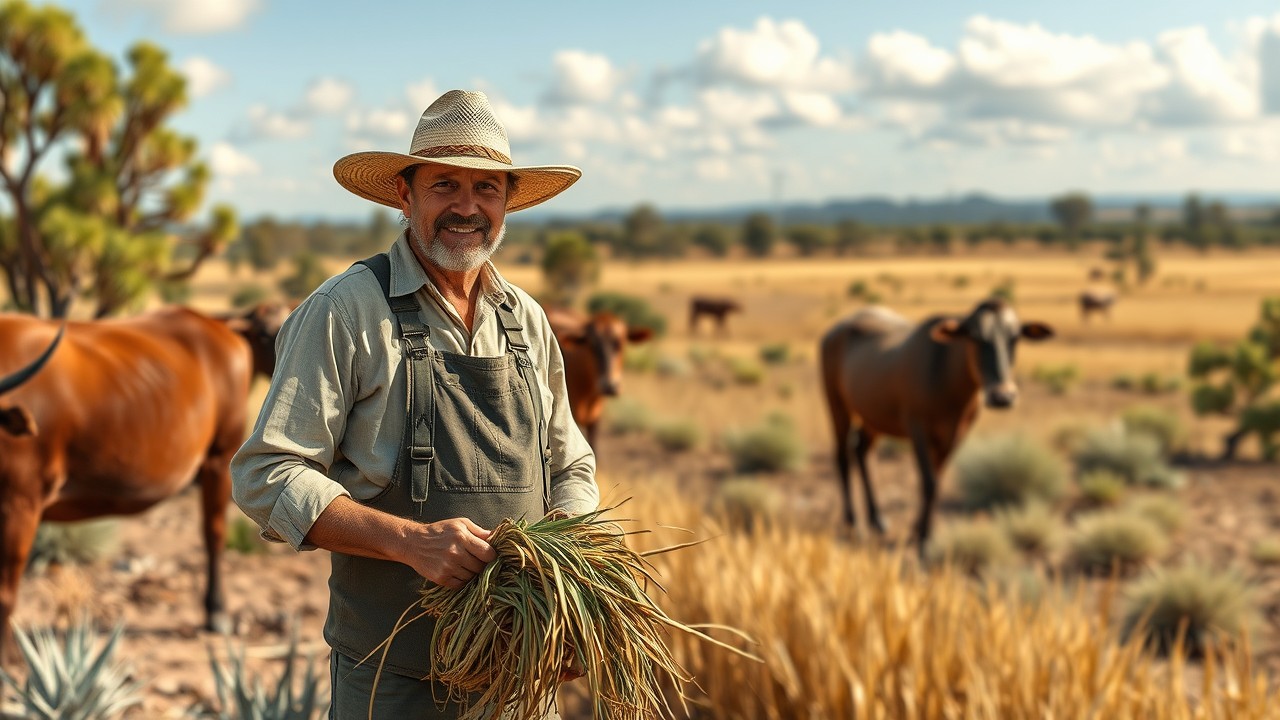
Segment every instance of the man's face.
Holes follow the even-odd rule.
[[[410,238],[419,257],[446,271],[463,272],[477,269],[486,262],[501,244],[505,231],[505,209],[507,197],[507,173],[498,171],[458,168],[442,165],[426,164],[418,167],[411,187],[398,177],[397,184],[403,211],[409,222]]]

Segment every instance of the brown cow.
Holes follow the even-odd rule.
[[[867,468],[867,455],[882,434],[911,440],[921,479],[922,501],[914,532],[921,553],[928,539],[936,500],[937,480],[948,458],[970,429],[982,401],[990,408],[1012,407],[1018,394],[1012,371],[1018,338],[1039,341],[1053,336],[1052,328],[1040,322],[1020,323],[1013,309],[997,298],[981,302],[965,317],[934,316],[917,325],[884,307],[866,308],[838,322],[823,337],[820,344],[821,373],[834,431],[838,472],[842,485],[845,521],[851,528],[855,522],[849,474],[851,452],[861,476],[868,524],[880,534],[884,533]]]
[[[699,320],[703,315],[711,317],[714,321],[718,332],[723,335],[727,330],[726,321],[728,314],[742,311],[741,305],[733,299],[696,296],[690,300],[689,334],[696,334]]]
[[[1088,321],[1090,314],[1097,313],[1109,319],[1110,308],[1114,305],[1116,298],[1115,293],[1109,290],[1088,289],[1081,292],[1078,299],[1082,321]]]
[[[608,312],[597,312],[588,319],[573,311],[556,308],[547,308],[547,315],[564,357],[566,382],[572,414],[578,425],[583,428],[589,443],[595,448],[599,422],[603,413],[605,398],[617,396],[621,389],[623,353],[627,344],[643,342],[651,337],[652,329],[642,327],[628,328],[623,320]]]
[[[227,624],[221,584],[220,559],[225,540],[227,506],[230,490],[228,463],[245,436],[248,393],[253,370],[249,345],[223,323],[185,308],[168,308],[129,319],[68,323],[62,345],[42,370],[7,398],[27,411],[39,427],[39,435],[0,432],[0,638],[5,633],[18,596],[18,586],[40,521],[78,521],[102,516],[139,513],[199,479],[207,563],[205,605],[209,629],[225,629]],[[0,373],[8,372],[49,343],[57,331],[56,323],[27,315],[0,315]]]

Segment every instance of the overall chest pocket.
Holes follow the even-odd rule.
[[[542,476],[537,423],[530,396],[511,355],[487,358],[442,354],[436,365],[434,443],[436,459],[432,482],[438,489],[456,492],[528,492],[540,484]]]

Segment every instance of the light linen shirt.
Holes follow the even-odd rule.
[[[315,549],[303,540],[320,514],[338,495],[364,501],[377,495],[390,481],[401,450],[406,420],[406,383],[396,322],[374,273],[361,264],[322,283],[288,318],[277,337],[277,366],[253,432],[231,461],[233,500],[262,528],[265,539],[287,542],[297,550]],[[593,451],[572,418],[567,396],[562,355],[542,308],[526,293],[505,282],[490,262],[481,269],[473,332],[469,331],[454,307],[441,295],[411,250],[404,232],[390,249],[392,295],[414,293],[421,306],[420,319],[431,328],[429,343],[437,350],[474,356],[500,356],[509,351],[495,307],[508,298],[525,333],[544,410],[550,459],[552,505],[576,514],[595,510],[599,501]]]

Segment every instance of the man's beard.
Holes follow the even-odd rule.
[[[505,236],[505,221],[494,234],[488,219],[479,214],[467,218],[457,214],[450,213],[437,218],[431,231],[429,238],[424,239],[411,222],[409,230],[411,238],[421,253],[429,262],[443,270],[454,272],[465,272],[474,270],[485,264],[502,244]],[[449,247],[437,240],[439,232],[444,228],[458,226],[475,227],[482,235],[482,242],[477,245],[468,245],[457,247]]]

